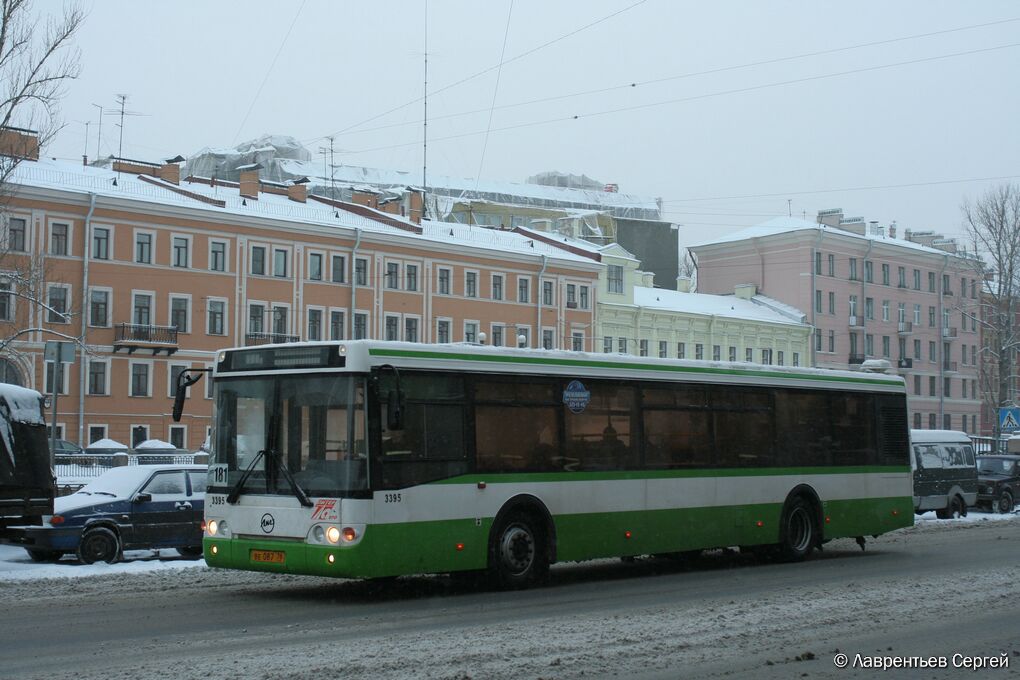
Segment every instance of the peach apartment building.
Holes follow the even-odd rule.
[[[978,433],[980,408],[979,380],[981,260],[961,250],[954,241],[929,232],[907,232],[897,239],[895,224],[884,229],[858,218],[844,219],[841,210],[820,212],[819,223],[791,218],[777,218],[707,243],[690,246],[697,260],[699,292],[726,293],[739,284],[752,283],[768,296],[809,312],[808,322],[813,325],[812,364],[821,367],[851,369],[872,358],[890,360],[894,371],[906,379],[911,428],[954,429]]]
[[[60,380],[57,419],[60,436],[86,445],[105,436],[131,445],[145,438],[161,438],[183,448],[198,448],[207,437],[213,401],[206,380],[191,388],[191,400],[181,424],[170,419],[174,378],[182,368],[209,366],[220,348],[271,342],[370,338],[428,342],[481,341],[491,344],[590,350],[600,258],[511,232],[428,221],[422,223],[365,206],[308,196],[302,183],[280,184],[258,181],[258,168],[248,168],[238,183],[180,177],[179,165],[118,161],[108,170],[29,158],[16,169],[3,217],[0,293],[0,338],[11,339],[0,357],[1,379],[49,392],[56,371],[42,356],[44,342],[61,338],[40,328],[84,341]]]

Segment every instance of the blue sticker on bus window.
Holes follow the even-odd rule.
[[[578,380],[572,380],[566,387],[563,392],[563,402],[572,413],[579,413],[583,412],[590,401],[591,395],[590,391]]]

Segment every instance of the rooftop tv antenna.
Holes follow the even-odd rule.
[[[118,159],[123,159],[123,150],[124,116],[143,116],[147,114],[135,111],[129,111],[124,108],[129,95],[127,94],[117,94],[116,98],[119,105],[119,111],[114,110],[106,113],[109,115],[117,115],[120,119],[118,125],[120,129],[118,151]],[[118,168],[118,179],[120,172]]]
[[[101,105],[93,103],[92,105],[99,109],[98,131],[97,144],[97,150],[95,158],[98,160],[100,156],[100,148],[101,138],[102,124],[103,108]]]

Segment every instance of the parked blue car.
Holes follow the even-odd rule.
[[[202,528],[207,467],[203,465],[137,465],[113,468],[74,494],[54,499],[54,515],[44,518],[44,525],[24,527],[19,539],[34,561],[54,561],[69,553],[75,553],[82,563],[117,562],[125,549],[175,548],[184,555],[198,557],[202,551]]]

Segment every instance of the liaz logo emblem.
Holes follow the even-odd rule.
[[[336,499],[319,499],[316,503],[311,517],[313,520],[330,521],[337,521],[339,518]]]
[[[275,520],[272,514],[267,513],[262,516],[260,525],[263,532],[268,534],[272,532],[275,526]]]

